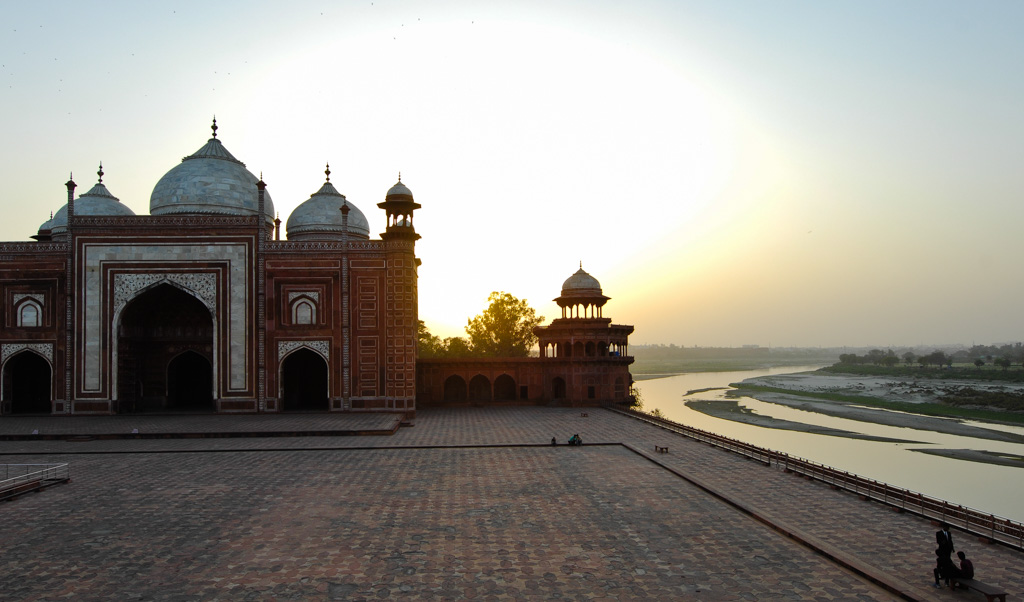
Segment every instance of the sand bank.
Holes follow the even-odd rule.
[[[758,377],[746,380],[741,383],[808,393],[818,392],[868,396],[886,400],[916,403],[938,402],[941,395],[955,388],[968,386],[976,389],[1001,390],[1019,389],[1023,387],[1010,385],[938,380],[925,382],[911,382],[881,377],[838,375],[816,372]],[[1005,442],[1024,443],[1024,435],[1012,433],[966,424],[957,419],[926,416],[867,407],[848,402],[828,400],[782,393],[745,390],[741,387],[730,392],[730,396],[748,396],[765,402],[776,403],[799,409],[852,420]]]

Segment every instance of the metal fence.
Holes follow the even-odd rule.
[[[612,410],[625,414],[698,441],[722,448],[787,472],[795,473],[827,484],[832,488],[851,492],[859,496],[877,501],[906,512],[947,523],[969,533],[1019,549],[1024,551],[1024,524],[991,514],[870,479],[802,458],[763,448],[637,411],[613,408]]]
[[[2,470],[3,478],[0,482],[0,500],[7,499],[27,492],[41,489],[59,483],[64,483],[70,481],[70,469],[67,463],[61,464],[12,464],[0,465]]]

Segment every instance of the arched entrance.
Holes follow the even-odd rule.
[[[52,370],[46,359],[34,352],[26,350],[18,353],[8,359],[3,368],[3,409],[13,414],[52,414],[51,396]]]
[[[560,377],[555,377],[552,381],[552,399],[557,400],[562,400],[566,398],[566,383],[564,379]]]
[[[206,306],[190,294],[165,282],[135,297],[122,311],[117,331],[117,359],[118,413],[155,412],[171,410],[200,411],[214,411],[214,380],[211,359],[213,355],[213,320]]]
[[[201,355],[193,351],[186,351],[173,358],[168,365],[167,374],[167,408],[175,410],[208,411],[213,409],[212,398],[212,367],[209,361]]]
[[[294,351],[285,357],[281,365],[282,411],[329,411],[328,374],[328,366],[323,357],[307,348]]]
[[[514,401],[516,398],[516,387],[514,379],[510,375],[502,374],[495,379],[494,384],[494,398],[498,401]]]
[[[490,381],[484,376],[478,374],[471,379],[469,385],[469,400],[472,402],[491,402],[491,388]]]
[[[467,386],[465,381],[461,376],[455,375],[451,375],[445,380],[444,387],[444,402],[465,402],[467,399]]]

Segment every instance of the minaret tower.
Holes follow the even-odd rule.
[[[387,366],[384,393],[389,408],[414,412],[415,408],[418,307],[417,298],[417,269],[420,263],[415,254],[415,241],[420,238],[413,226],[413,211],[422,207],[414,201],[412,193],[402,182],[400,174],[397,182],[387,193],[384,201],[377,206],[386,211],[387,227],[381,238],[385,242],[386,264],[386,353],[395,359],[395,364]]]

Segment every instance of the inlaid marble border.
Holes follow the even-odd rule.
[[[0,365],[4,364],[9,358],[19,352],[26,350],[37,352],[48,360],[52,367],[53,362],[54,348],[53,343],[5,343],[0,345]]]
[[[227,390],[232,391],[245,391],[248,384],[247,360],[251,352],[247,320],[251,299],[250,244],[237,241],[219,242],[215,239],[208,239],[201,243],[157,242],[136,243],[132,241],[92,243],[84,243],[76,270],[81,302],[79,311],[81,342],[76,345],[81,351],[79,362],[83,391],[102,392],[105,383],[112,396],[115,369],[103,370],[102,351],[105,342],[110,366],[116,366],[116,348],[117,311],[107,316],[105,312],[107,290],[116,291],[114,284],[100,281],[104,277],[111,277],[103,269],[103,263],[117,263],[117,275],[126,273],[146,277],[122,282],[141,283],[152,277],[151,284],[166,279],[193,294],[211,310],[214,324],[214,348],[227,353]],[[134,289],[134,294],[123,293],[120,299],[114,291],[114,303],[121,309],[144,289],[133,285],[122,290]],[[196,263],[202,263],[207,271],[226,271],[227,290],[221,290],[222,280],[215,274],[194,273]],[[220,367],[217,363],[219,352],[215,352],[214,384],[221,391]],[[147,264],[157,263],[161,266],[147,269]],[[219,312],[217,306],[218,295],[222,299]],[[226,324],[225,333],[221,332],[220,324]],[[222,263],[220,269],[209,264]],[[168,266],[177,261],[181,266]]]
[[[330,340],[322,339],[324,340],[302,340],[278,341],[278,363],[289,353],[300,348],[307,348],[317,353],[330,365]]]

